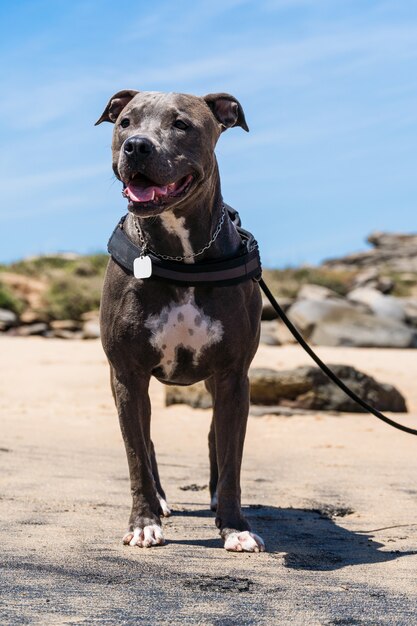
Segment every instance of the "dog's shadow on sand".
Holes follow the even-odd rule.
[[[331,514],[315,509],[304,509],[282,508],[270,506],[253,505],[242,509],[253,530],[263,537],[269,554],[281,560],[286,567],[299,570],[334,570],[353,565],[387,562],[403,556],[417,554],[417,550],[411,551],[388,550],[385,545],[374,540],[371,532],[353,532],[341,526]],[[220,548],[221,544],[218,539],[178,541],[174,539],[170,543],[204,546],[211,548]],[[206,509],[174,512],[174,516],[198,517],[211,518],[214,514]]]

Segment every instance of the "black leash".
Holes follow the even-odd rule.
[[[300,333],[288,318],[277,302],[262,278],[259,281],[260,286],[274,309],[298,342],[321,369],[338,387],[354,401],[376,417],[389,425],[402,431],[413,435],[417,435],[417,430],[408,427],[398,423],[385,416],[379,411],[375,409],[362,399],[341,381],[327,365],[323,362],[306,342]]]

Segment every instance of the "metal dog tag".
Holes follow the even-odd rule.
[[[134,276],[139,279],[145,278],[149,278],[152,273],[152,262],[150,256],[142,256],[134,259],[133,269],[134,271]]]

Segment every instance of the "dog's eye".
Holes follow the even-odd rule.
[[[179,119],[174,122],[174,127],[182,130],[186,130],[189,126],[183,121]]]
[[[127,118],[125,118],[121,120],[120,124],[122,128],[125,128],[129,126],[130,124],[130,120]]]

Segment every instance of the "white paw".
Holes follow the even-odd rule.
[[[243,531],[241,532],[233,532],[228,535],[225,542],[224,547],[227,551],[246,552],[265,552],[265,544],[261,537],[249,531]]]
[[[137,528],[125,534],[123,538],[123,543],[126,545],[142,547],[149,547],[157,545],[163,545],[165,542],[162,530],[160,526],[156,524],[152,524],[144,527],[143,529]]]
[[[216,511],[217,510],[218,502],[217,492],[212,496],[210,504],[210,508],[212,511]]]
[[[163,514],[164,517],[168,517],[171,515],[171,511],[165,499],[163,499],[158,493],[158,498],[160,506],[162,510]]]

